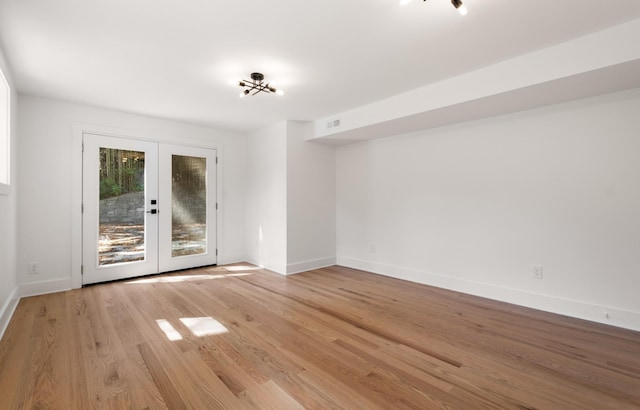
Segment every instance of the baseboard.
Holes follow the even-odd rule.
[[[377,274],[474,295],[558,314],[637,331],[640,331],[640,312],[630,311],[568,299],[533,293],[516,289],[501,287],[495,285],[461,279],[433,273],[345,257],[338,256],[336,261],[338,265],[362,270]],[[608,313],[608,318],[605,317],[604,312]]]
[[[306,261],[288,264],[286,269],[287,275],[299,273],[315,269],[318,269],[326,267],[336,265],[336,257],[327,257],[324,258]]]
[[[278,264],[270,264],[262,263],[251,257],[246,257],[244,261],[282,275],[288,275],[295,274],[315,269],[319,269],[336,264],[336,257],[329,257],[318,259],[299,262],[291,263],[286,265]]]
[[[246,255],[230,255],[232,256],[223,257],[219,257],[217,263],[218,266],[229,265],[229,264],[240,263],[247,261],[247,259]]]
[[[58,292],[65,291],[72,289],[72,280],[70,277],[60,279],[45,281],[19,284],[19,293],[21,297],[26,297],[39,295]]]
[[[279,274],[283,275],[287,275],[286,271],[287,267],[285,264],[280,264],[268,262],[267,263],[263,262],[251,257],[245,257],[245,261],[261,268],[266,269]]]
[[[0,339],[2,338],[17,306],[19,301],[18,292],[18,288],[14,288],[7,300],[4,304],[0,310]]]

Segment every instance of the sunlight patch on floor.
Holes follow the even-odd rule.
[[[211,317],[196,317],[192,318],[181,318],[180,321],[187,327],[188,327],[193,334],[198,337],[223,334],[228,332],[227,328],[219,322]]]
[[[225,266],[221,267],[228,271],[246,271],[257,270],[261,269],[260,267],[249,265],[237,265],[233,266]]]
[[[231,273],[229,274],[217,274],[213,275],[209,274],[191,275],[178,275],[155,277],[134,280],[126,282],[126,284],[141,284],[164,283],[171,283],[182,282],[197,281],[206,280],[221,279],[229,277],[233,277],[248,276],[252,273]]]
[[[171,341],[182,340],[182,337],[180,333],[165,319],[158,319],[160,320],[156,320],[156,322],[160,328],[165,334],[167,338]]]
[[[199,317],[179,318],[180,322],[189,329],[194,336],[199,337],[218,335],[228,333],[228,329],[221,323],[209,316],[210,317]],[[165,334],[168,340],[173,341],[182,340],[183,338],[180,332],[166,319],[158,319],[156,322],[158,326]]]

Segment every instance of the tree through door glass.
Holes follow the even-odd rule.
[[[107,148],[101,147],[99,151],[100,158],[99,185],[99,265],[107,265],[145,260],[145,156],[144,152]]]
[[[207,252],[207,167],[206,158],[180,155],[172,155],[172,169],[171,204],[172,216],[171,221],[172,227],[171,231],[172,239],[172,257],[202,254]]]

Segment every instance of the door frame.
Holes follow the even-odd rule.
[[[72,209],[71,244],[71,288],[76,289],[82,287],[82,274],[81,270],[83,261],[82,248],[82,167],[83,156],[82,149],[83,133],[91,133],[100,135],[176,145],[189,146],[199,148],[215,149],[217,153],[216,192],[218,209],[215,213],[216,225],[216,241],[218,253],[217,264],[223,264],[225,259],[224,240],[222,233],[224,229],[223,221],[224,209],[223,184],[224,154],[223,147],[220,143],[187,136],[181,137],[158,133],[143,132],[91,124],[74,122],[72,126],[72,193],[71,197]]]

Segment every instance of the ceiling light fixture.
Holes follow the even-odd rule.
[[[463,15],[463,16],[467,14],[467,9],[462,2],[462,0],[451,0],[452,5],[456,8],[461,15]]]
[[[461,0],[451,0],[452,5],[456,8],[461,15],[467,15],[468,10]],[[405,5],[411,2],[411,0],[400,0],[400,5]],[[425,2],[428,0],[422,0]]]
[[[261,92],[270,93],[274,93],[278,95],[283,95],[284,92],[273,87],[268,83],[264,83],[264,75],[261,73],[255,72],[250,74],[251,80],[242,80],[238,82],[239,86],[244,88],[239,97],[243,97],[249,94],[255,95]]]

